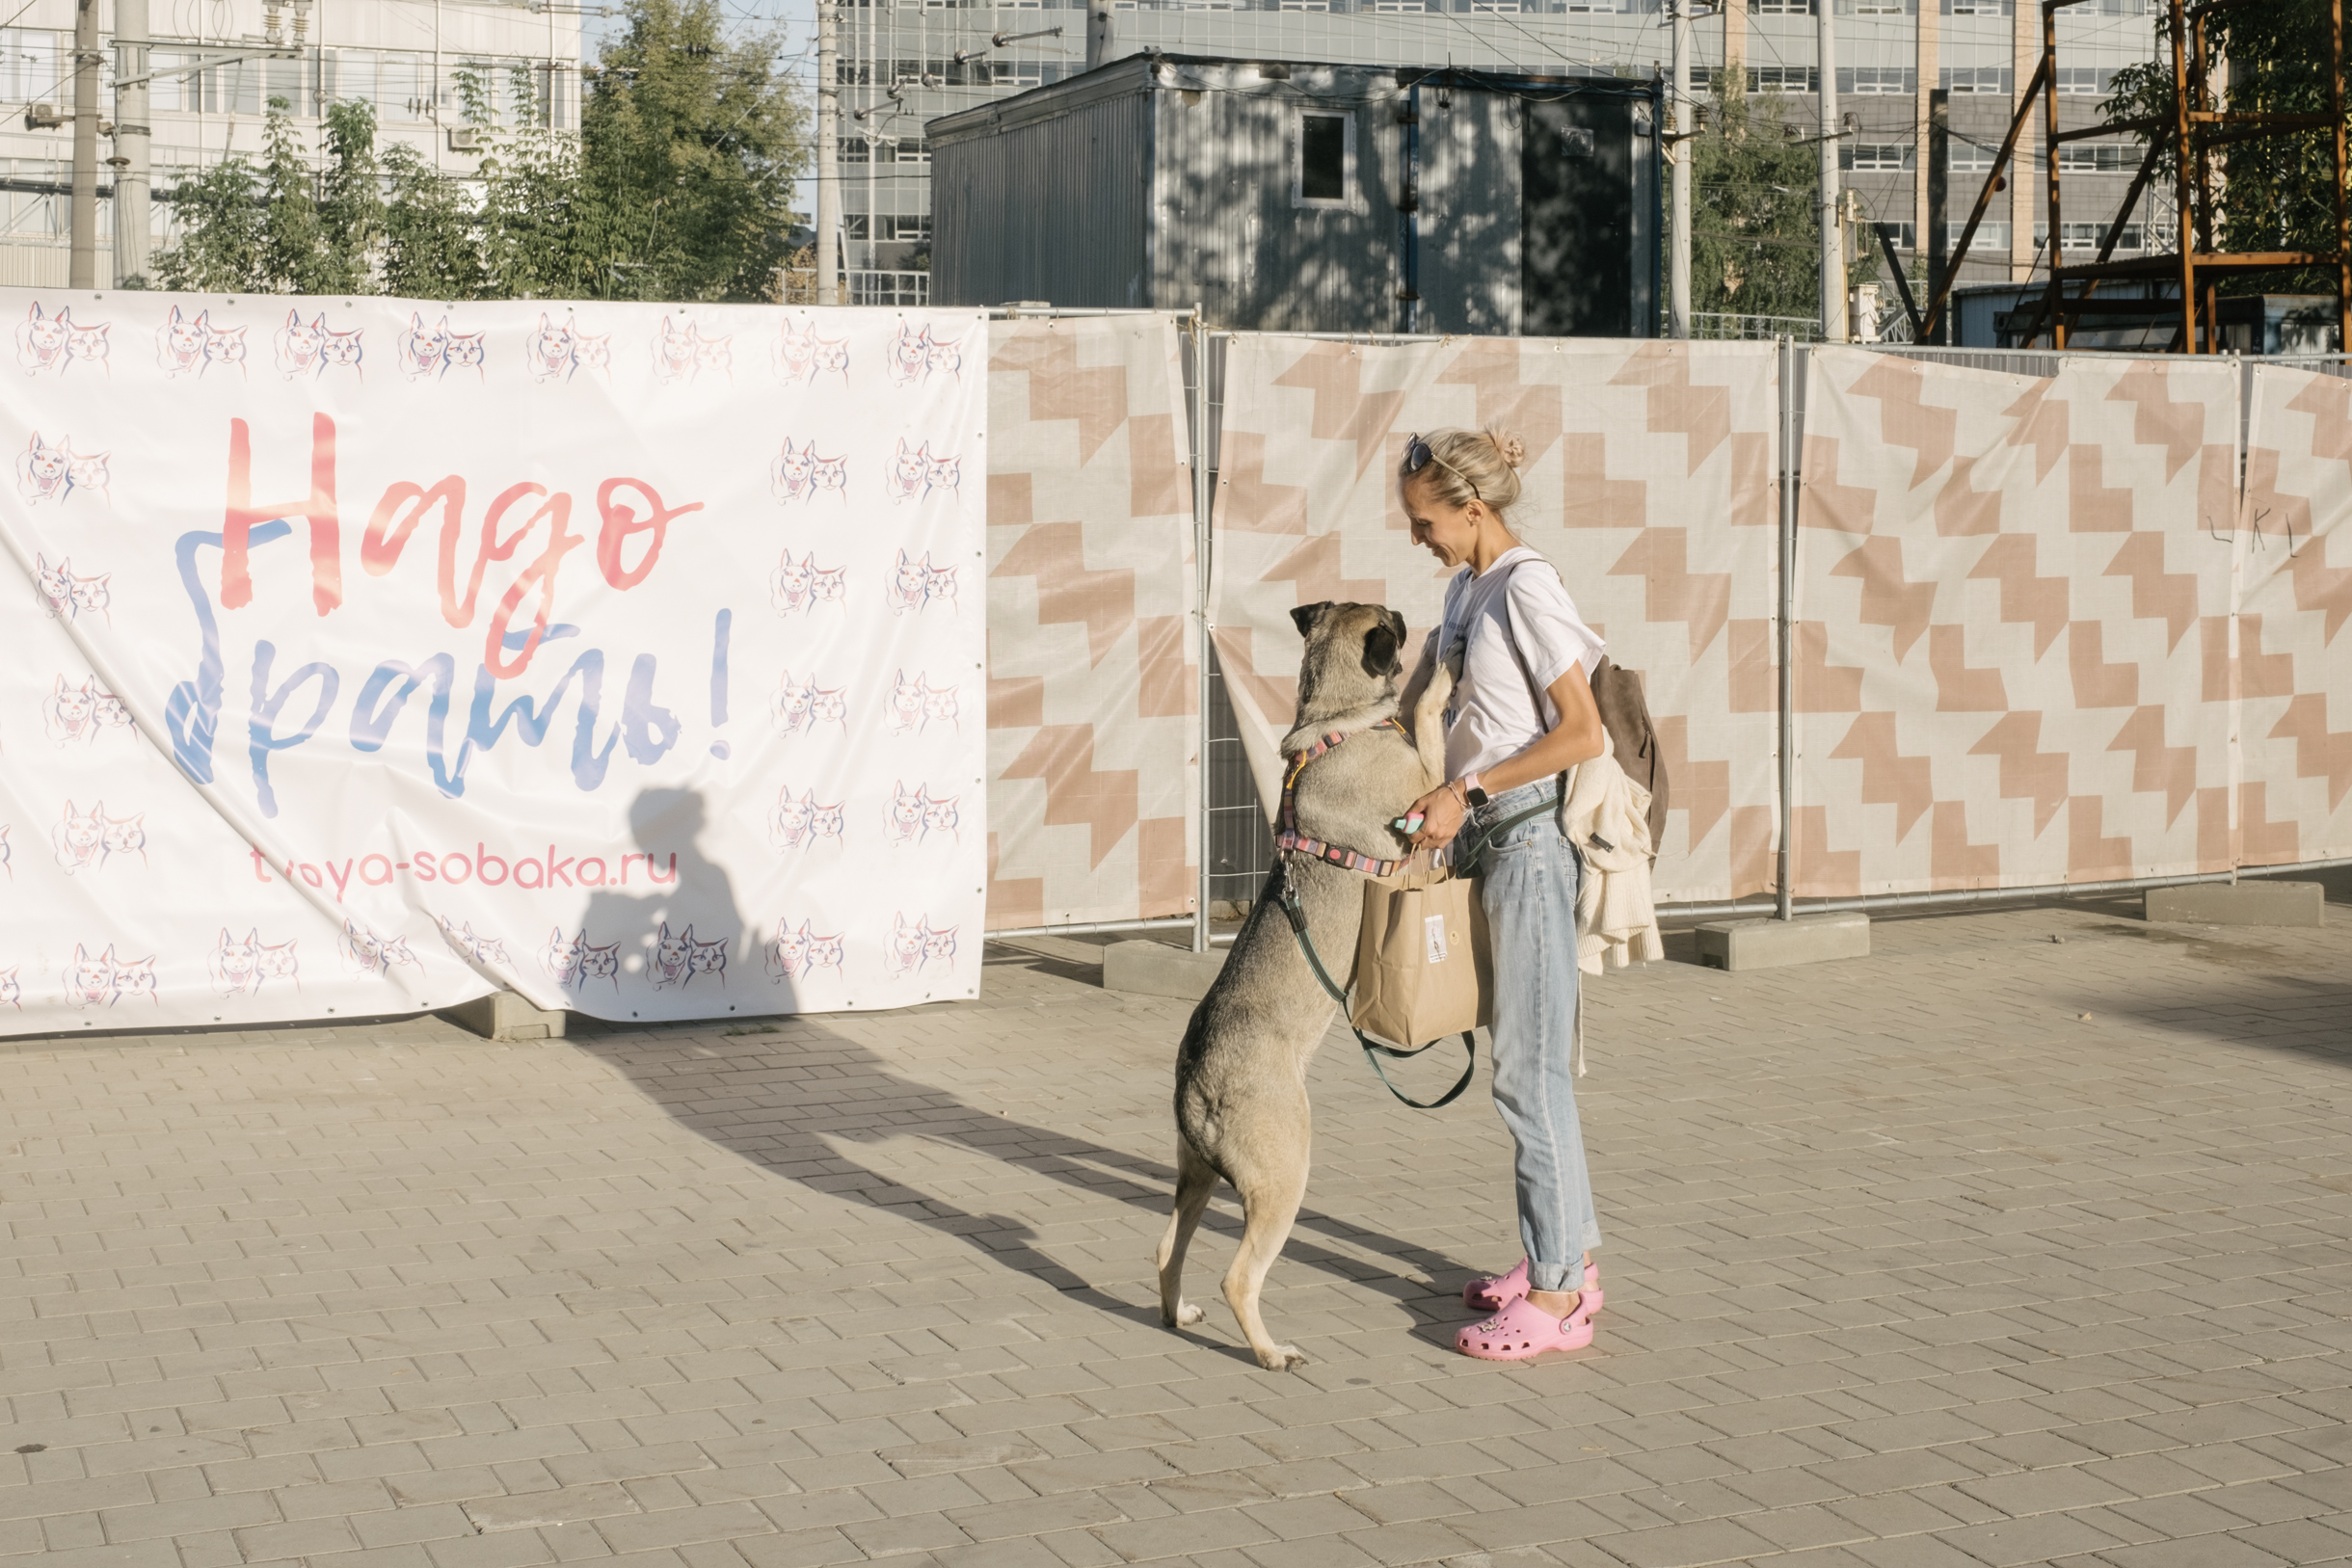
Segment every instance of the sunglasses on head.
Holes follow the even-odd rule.
[[[1409,436],[1404,454],[1404,473],[1407,478],[1417,476],[1430,462],[1435,462],[1463,479],[1471,488],[1474,497],[1483,501],[1483,495],[1475,482],[1453,465],[1438,457],[1423,436],[1416,434]]]

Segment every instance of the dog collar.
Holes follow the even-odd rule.
[[[1285,776],[1279,809],[1279,828],[1274,840],[1277,850],[1295,850],[1369,877],[1389,877],[1404,864],[1403,859],[1382,860],[1307,837],[1298,831],[1295,797],[1297,782],[1307,765],[1343,743],[1353,731],[1335,731],[1322,735],[1314,744],[1295,755]],[[1369,728],[1403,731],[1402,725],[1392,717]]]

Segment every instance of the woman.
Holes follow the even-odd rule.
[[[1494,958],[1493,1098],[1514,1140],[1517,1210],[1526,1258],[1512,1273],[1469,1285],[1464,1299],[1496,1315],[1457,1335],[1457,1348],[1480,1359],[1518,1360],[1590,1343],[1601,1294],[1590,1250],[1601,1244],[1575,1102],[1571,1056],[1578,979],[1575,906],[1582,863],[1558,822],[1557,805],[1565,771],[1603,753],[1604,733],[1589,682],[1605,645],[1579,617],[1554,567],[1510,533],[1507,511],[1519,498],[1523,443],[1504,432],[1443,431],[1410,439],[1398,474],[1414,541],[1458,571],[1447,589],[1444,617],[1404,697],[1406,711],[1438,659],[1457,672],[1446,716],[1447,782],[1413,805],[1423,820],[1414,847],[1484,843],[1476,871]]]

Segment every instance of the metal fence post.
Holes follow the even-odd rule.
[[[1209,397],[1210,356],[1200,306],[1195,303],[1189,336],[1194,374],[1191,453],[1196,570],[1197,697],[1198,714],[1195,759],[1197,853],[1196,903],[1191,950],[1206,953],[1211,947],[1211,771],[1209,767],[1212,729],[1210,581]]]
[[[1798,350],[1791,337],[1780,338],[1780,480],[1781,492],[1777,628],[1778,782],[1777,919],[1793,919],[1792,859],[1794,714],[1792,675],[1794,585],[1799,468],[1795,417]]]

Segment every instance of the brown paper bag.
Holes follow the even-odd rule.
[[[1367,882],[1350,1012],[1351,1023],[1361,1031],[1402,1047],[1417,1047],[1491,1023],[1492,960],[1486,922],[1471,878],[1453,878],[1418,888],[1375,881]]]

